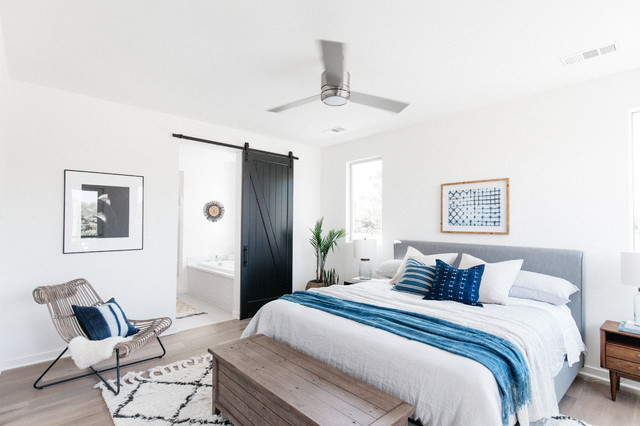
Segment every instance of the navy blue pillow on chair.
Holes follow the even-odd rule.
[[[434,280],[435,268],[434,266],[427,266],[423,263],[413,258],[408,258],[406,264],[405,269],[401,278],[397,284],[391,289],[393,290],[407,292],[421,295],[423,296],[430,292]]]
[[[110,337],[118,336],[127,337],[136,333],[140,330],[135,328],[127,319],[123,311],[114,298],[112,298],[104,304],[97,306],[82,306],[72,305],[72,308],[80,325],[87,335],[92,340],[101,340]]]
[[[440,260],[436,260],[435,276],[432,290],[423,298],[426,300],[451,300],[469,305],[483,307],[482,303],[478,302],[480,284],[485,265],[481,264],[468,269],[457,269]]]

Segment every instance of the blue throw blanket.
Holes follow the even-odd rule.
[[[511,342],[488,333],[422,314],[345,300],[313,292],[297,291],[292,294],[282,296],[282,299],[320,310],[374,327],[472,359],[487,367],[494,375],[499,388],[502,404],[502,422],[506,425],[510,416],[529,402],[531,397],[529,370],[521,351]]]

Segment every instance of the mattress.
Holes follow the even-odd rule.
[[[437,425],[476,424],[501,425],[501,401],[496,381],[490,371],[476,361],[375,328],[284,300],[276,300],[265,305],[253,318],[243,333],[243,337],[259,333],[269,336],[396,396],[416,406],[415,418],[424,424]],[[523,352],[531,371],[532,387],[532,402],[516,415],[521,425],[558,414],[553,378],[566,361],[570,364],[577,362],[584,347],[578,330],[567,307],[520,299],[510,300],[508,305],[487,305],[481,308],[448,301],[426,301],[415,295],[394,291],[387,281],[373,281],[346,286],[335,286],[312,290],[328,295],[359,302],[391,307],[437,317],[488,332],[510,340]],[[515,415],[511,420],[512,425],[517,420]]]

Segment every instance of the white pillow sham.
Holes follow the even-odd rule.
[[[480,285],[479,294],[479,302],[506,305],[508,302],[509,292],[523,263],[523,259],[503,261],[504,262],[488,263],[463,252],[459,266],[459,269],[467,269],[484,263],[485,266]]]
[[[521,270],[517,275],[513,287],[510,289],[509,296],[513,297],[536,300],[556,305],[562,305],[566,304],[570,301],[569,297],[580,289],[566,280],[558,277],[529,271]]]
[[[391,259],[393,260],[388,260],[384,262],[376,269],[375,273],[379,276],[386,278],[392,278],[397,272],[402,263],[402,259]]]
[[[389,282],[396,285],[404,273],[407,259],[413,258],[429,266],[435,265],[436,258],[451,265],[457,257],[459,253],[446,253],[430,255],[424,255],[418,250],[410,246],[409,246],[400,266],[395,274]]]

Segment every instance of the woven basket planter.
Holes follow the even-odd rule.
[[[324,283],[320,282],[313,281],[309,281],[306,286],[305,289],[305,290],[309,290],[311,288],[315,288],[324,287]]]

